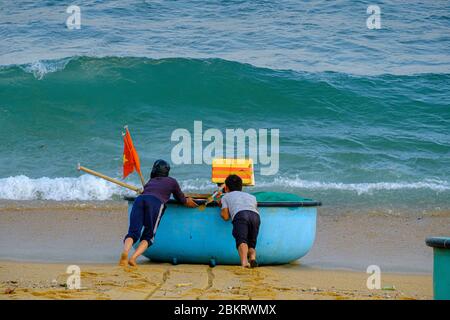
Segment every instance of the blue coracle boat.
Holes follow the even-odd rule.
[[[215,204],[209,204],[204,211],[187,208],[171,200],[167,205],[167,208],[158,228],[154,244],[143,254],[152,261],[177,263],[194,263],[215,265],[220,264],[240,264],[239,258],[232,233],[232,225],[230,221],[224,221],[220,216],[220,208]],[[285,264],[299,259],[308,253],[314,243],[316,231],[317,208],[322,203],[285,193],[259,192],[254,194],[257,198],[261,221],[261,225],[256,248],[259,265]],[[130,214],[135,197],[124,197],[128,202],[128,214]],[[200,205],[206,200],[198,199],[194,200]]]

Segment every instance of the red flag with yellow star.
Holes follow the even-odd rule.
[[[125,126],[126,132],[123,136],[124,140],[123,163],[123,178],[125,178],[131,173],[135,170],[141,177],[140,161],[136,149],[135,150],[131,136],[127,127]]]

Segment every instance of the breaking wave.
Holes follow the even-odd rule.
[[[132,192],[108,182],[88,175],[83,175],[79,177],[70,177],[50,178],[44,177],[34,179],[22,175],[0,179],[0,199],[9,200],[44,200],[67,201],[78,200],[82,201],[97,200],[119,200],[122,196],[134,194]],[[288,190],[299,193],[309,190],[328,191],[347,191],[356,195],[372,194],[378,191],[395,190],[401,191],[416,190],[439,192],[450,191],[450,184],[446,181],[439,181],[435,180],[414,182],[410,183],[405,182],[351,183],[335,183],[303,180],[298,178],[277,178],[271,181],[260,181],[254,190]],[[216,186],[206,179],[188,179],[179,181],[181,188],[186,192],[212,192]]]
[[[33,74],[36,79],[41,80],[43,79],[45,75],[62,70],[66,67],[66,65],[70,62],[71,58],[65,58],[67,59],[53,60],[47,60],[37,61],[27,64],[19,66],[25,72]]]
[[[331,190],[352,191],[359,195],[364,194],[370,194],[375,191],[390,190],[416,190],[420,189],[441,192],[450,190],[450,185],[447,181],[431,180],[433,179],[416,182],[387,182],[365,183],[343,183],[329,182],[309,181],[298,178],[293,179],[285,178],[276,178],[271,182],[261,183],[259,187],[278,187],[302,189],[317,190]]]

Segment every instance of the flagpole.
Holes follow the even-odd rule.
[[[145,185],[145,181],[143,177],[141,172],[138,172],[143,188]]]
[[[139,172],[141,171],[137,172],[140,178],[142,186],[144,187],[145,185],[145,181],[143,176],[141,172]],[[127,144],[127,148],[129,149],[130,148],[127,143],[126,140],[127,139],[124,139],[124,143]],[[128,127],[126,124],[124,127],[125,131],[126,129],[127,131]],[[122,136],[123,138],[126,134],[122,132]]]

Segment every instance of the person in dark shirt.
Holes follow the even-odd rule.
[[[193,208],[198,206],[191,198],[187,198],[181,190],[177,180],[169,176],[170,166],[165,160],[157,160],[153,166],[150,179],[144,187],[142,194],[137,197],[133,205],[130,215],[130,221],[128,233],[125,237],[123,251],[120,258],[119,265],[126,266],[127,264],[131,266],[136,266],[136,260],[153,242],[158,226],[166,208],[166,205],[172,193],[176,200],[188,207]],[[134,243],[141,241],[132,257],[128,259],[129,253]]]

